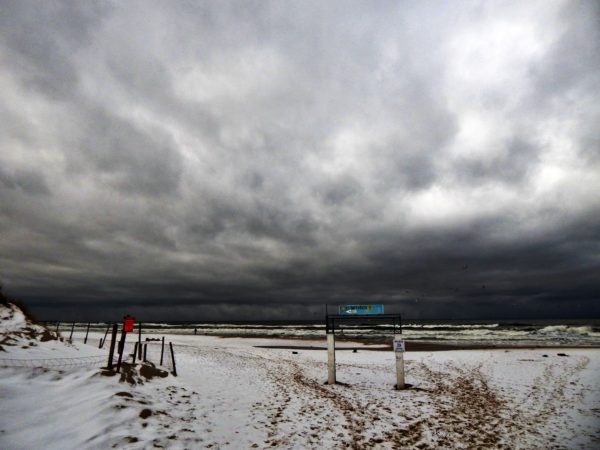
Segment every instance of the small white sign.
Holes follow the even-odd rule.
[[[401,340],[394,340],[393,343],[393,347],[395,352],[405,352],[405,341]]]

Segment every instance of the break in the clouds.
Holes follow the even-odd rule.
[[[320,318],[325,303],[382,302],[410,317],[460,317],[579,316],[600,315],[600,8],[596,1],[460,2],[284,2],[18,1],[0,3],[0,278],[9,294],[23,299],[44,318],[107,318],[129,311],[143,318]]]

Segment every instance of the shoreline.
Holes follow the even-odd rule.
[[[578,345],[574,344],[562,345],[537,344],[509,345],[501,343],[497,344],[475,343],[463,343],[449,342],[445,343],[426,341],[417,342],[406,340],[406,352],[473,350],[539,350],[600,349],[600,345]],[[326,338],[288,336],[284,337],[263,335],[258,336],[236,335],[219,336],[215,335],[200,334],[197,336],[208,336],[229,339],[239,338],[244,339],[266,339],[299,342],[298,345],[291,344],[276,344],[254,345],[255,348],[302,350],[327,350],[327,346],[321,344]],[[341,338],[336,336],[336,343],[346,344],[343,348],[336,345],[336,350],[344,351],[358,349],[372,351],[392,351],[391,338],[383,339],[363,339]],[[307,345],[306,342],[314,342],[318,345]],[[355,347],[350,344],[357,344]]]
[[[580,346],[501,346],[479,345],[463,345],[418,343],[406,342],[406,352],[433,352],[446,351],[469,350],[564,350],[600,350],[600,347]],[[299,350],[316,350],[327,351],[327,346],[289,345],[254,345],[253,348],[276,349]],[[336,347],[336,351],[351,351],[355,350],[368,351],[392,351],[392,346],[368,347],[363,345],[354,347]]]

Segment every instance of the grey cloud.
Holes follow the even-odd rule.
[[[6,59],[11,60],[11,69],[17,72],[24,86],[32,88],[54,99],[68,98],[76,87],[78,80],[77,70],[71,59],[73,54],[90,42],[93,31],[105,13],[106,6],[98,4],[85,4],[75,1],[51,1],[40,3],[12,1],[6,1],[2,7],[3,13],[0,22],[0,32]]]
[[[477,159],[459,158],[453,163],[455,166],[454,172],[458,175],[463,182],[476,185],[494,180],[500,183],[505,183],[509,185],[516,185],[528,181],[531,172],[539,163],[539,158],[540,148],[536,145],[529,142],[523,136],[516,136],[511,139],[500,144],[503,148],[502,153],[485,160]]]
[[[90,110],[87,122],[88,126],[83,132],[81,137],[73,144],[72,161],[75,170],[79,170],[83,167],[89,170],[91,176],[107,174],[110,178],[107,184],[120,191],[153,195],[167,195],[176,191],[181,176],[182,166],[181,155],[176,149],[172,138],[161,131],[147,127],[140,128],[127,121],[108,114],[103,110]]]
[[[0,157],[0,276],[7,290],[47,317],[117,315],[126,307],[147,318],[190,316],[249,318],[320,316],[324,302],[380,301],[415,317],[587,315],[600,313],[591,299],[597,290],[600,203],[594,190],[600,189],[600,172],[597,163],[599,57],[597,7],[592,1],[544,7],[534,3],[499,4],[412,2],[311,2],[295,3],[273,2],[133,2],[96,5],[64,2],[5,3],[0,21],[1,90]]]
[[[558,37],[539,66],[533,68],[539,88],[543,90],[543,95],[551,99],[557,95],[563,95],[570,90],[576,89],[580,87],[588,88],[599,85],[600,78],[598,74],[600,67],[600,49],[597,43],[600,38],[600,5],[596,2],[570,2],[565,4],[561,11],[562,20],[560,21],[561,29]]]
[[[18,190],[31,195],[39,195],[50,194],[50,190],[42,175],[31,171],[22,171],[15,173],[8,173],[0,167],[0,185],[4,189]]]

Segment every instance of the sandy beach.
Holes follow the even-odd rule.
[[[390,351],[368,351],[382,345],[347,342],[338,343],[341,350],[337,355],[339,384],[327,386],[326,352],[321,350],[325,339],[302,342],[278,339],[167,335],[167,340],[175,344],[178,376],[159,371],[152,373],[128,366],[129,376],[103,376],[99,367],[1,367],[0,444],[6,449],[157,448],[318,448],[525,448],[596,448],[600,443],[600,393],[599,389],[600,349],[487,349],[435,351],[408,351],[405,355],[407,390],[394,390],[394,353]],[[80,334],[72,344],[15,334],[16,325],[3,320],[5,334],[1,359],[105,358],[107,351],[79,343]],[[149,342],[148,360],[157,363],[160,357],[160,343]],[[92,335],[89,341],[98,342],[99,335]],[[6,346],[8,335],[17,337]]]

